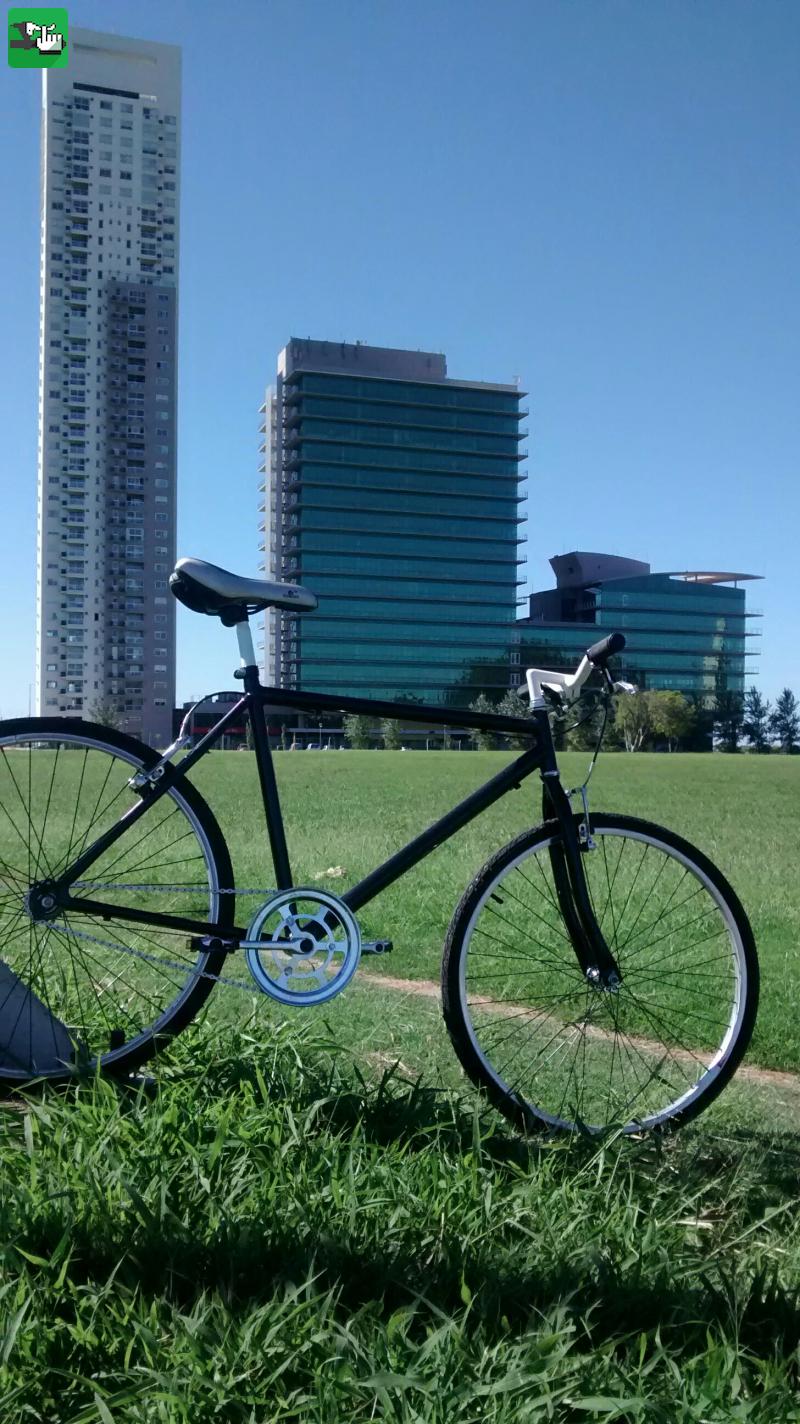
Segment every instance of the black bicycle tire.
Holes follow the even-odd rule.
[[[205,976],[199,977],[168,1020],[149,1038],[142,1038],[129,1053],[119,1052],[112,1066],[104,1069],[101,1057],[99,1069],[110,1077],[125,1077],[152,1059],[162,1046],[186,1029],[206,1002],[215,985],[214,979],[208,976],[221,974],[227,958],[226,950],[218,949],[209,951]],[[0,741],[6,736],[40,730],[49,734],[63,732],[66,741],[70,734],[90,736],[109,747],[138,757],[144,770],[150,770],[159,760],[159,753],[137,739],[116,729],[80,719],[46,718],[9,719],[0,723]],[[185,779],[176,789],[197,818],[208,840],[220,890],[233,892],[235,888],[231,860],[226,841],[212,809],[193,785]],[[224,930],[235,924],[235,893],[220,894],[218,922]],[[54,1083],[69,1081],[73,1075],[66,1068],[63,1074],[47,1073],[47,1082]],[[25,1083],[18,1078],[4,1077],[0,1069],[0,1084],[21,1088]]]
[[[441,977],[443,1018],[454,1050],[468,1078],[515,1127],[525,1133],[552,1132],[551,1122],[538,1116],[534,1105],[522,1102],[502,1090],[486,1069],[474,1047],[466,1025],[460,991],[460,972],[465,933],[474,909],[487,887],[521,852],[559,833],[556,821],[548,821],[523,832],[491,857],[468,885],[452,917],[445,940]],[[658,1132],[679,1127],[698,1115],[716,1099],[733,1077],[749,1045],[757,1013],[759,993],[759,965],[751,926],[737,895],[717,866],[706,855],[675,832],[644,819],[609,813],[592,813],[593,831],[607,827],[652,837],[672,848],[691,862],[714,884],[730,911],[740,937],[746,965],[745,1004],[738,1031],[722,1068],[695,1099],[657,1128]],[[583,815],[575,814],[576,825],[583,821]]]

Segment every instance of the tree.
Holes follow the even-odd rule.
[[[477,748],[482,750],[491,749],[495,746],[494,734],[490,731],[475,729],[471,733]],[[493,714],[495,709],[483,692],[478,697],[470,706],[470,710],[478,714]]]
[[[689,700],[692,710],[693,722],[689,733],[685,740],[685,749],[693,751],[706,752],[713,750],[713,735],[714,713],[706,698],[700,693],[689,694]]]
[[[647,693],[638,690],[635,694],[620,694],[616,700],[616,725],[623,737],[626,750],[630,752],[639,751],[652,732],[652,723],[649,698]]]
[[[364,749],[369,747],[372,727],[371,719],[367,716],[355,714],[346,714],[343,719],[343,727],[346,740],[353,749]]]
[[[591,710],[586,706],[582,706],[579,711],[579,719],[577,723],[565,729],[565,739],[566,745],[569,749],[581,751],[594,750],[598,743],[604,720],[604,709],[601,701],[597,700]]]
[[[726,664],[720,655],[715,680],[715,698],[713,710],[713,732],[717,739],[721,750],[732,753],[738,752],[744,717],[744,700],[741,692],[729,690]]]
[[[785,688],[777,699],[775,708],[770,717],[770,729],[780,742],[781,749],[784,753],[792,754],[800,750],[797,743],[800,739],[800,705],[790,689]]]
[[[652,733],[665,738],[670,751],[674,750],[677,743],[690,735],[694,722],[694,709],[687,699],[678,691],[653,691],[647,695],[649,704]]]
[[[742,694],[724,689],[717,693],[714,709],[714,731],[718,739],[721,750],[731,753],[738,753],[743,728],[744,714],[744,700]]]
[[[495,709],[499,715],[514,718],[527,719],[531,716],[531,711],[529,699],[525,697],[516,689],[509,689],[505,694]],[[513,748],[523,748],[529,744],[529,739],[522,734],[510,733],[507,734],[509,745]]]
[[[399,750],[401,745],[400,728],[400,724],[399,720],[390,718],[382,718],[380,725],[384,748],[388,750]]]
[[[123,721],[119,708],[110,698],[99,698],[87,709],[87,717],[90,721],[115,730],[121,730]]]
[[[756,753],[768,753],[770,749],[769,738],[770,722],[772,711],[769,701],[763,698],[754,685],[748,689],[744,699],[744,720],[742,726],[743,733]]]

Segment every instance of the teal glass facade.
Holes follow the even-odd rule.
[[[280,684],[326,693],[466,706],[484,689],[499,697],[519,675],[513,650],[522,562],[521,393],[515,389],[448,381],[441,357],[433,379],[416,378],[422,353],[382,353],[379,348],[349,348],[353,360],[369,368],[371,354],[393,356],[397,376],[313,369],[314,353],[324,344],[314,342],[308,361],[287,370],[278,383],[280,505],[276,575],[311,588],[320,600],[315,614],[281,618],[276,637],[275,664]],[[407,366],[414,378],[402,378]]]
[[[531,597],[531,616],[519,622],[520,654],[523,665],[567,670],[573,668],[587,646],[607,633],[618,630],[626,635],[626,648],[615,662],[616,675],[645,689],[679,691],[709,708],[719,689],[744,693],[746,679],[753,676],[752,658],[757,655],[757,633],[751,621],[755,615],[746,609],[746,593],[738,583],[749,576],[700,574],[678,575],[644,573],[578,585],[574,583]]]

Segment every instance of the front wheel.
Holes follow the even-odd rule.
[[[747,1047],[755,1019],[758,997],[758,965],[751,929],[737,897],[721,873],[702,853],[668,830],[635,818],[601,814],[592,818],[593,848],[584,849],[582,859],[594,912],[621,972],[620,988],[612,991],[586,981],[562,919],[549,854],[561,836],[554,821],[525,832],[489,860],[462,897],[447,934],[442,971],[443,1010],[450,1037],[464,1070],[502,1112],[523,1130],[600,1132],[616,1127],[629,1134],[683,1123],[706,1107],[730,1080]]]

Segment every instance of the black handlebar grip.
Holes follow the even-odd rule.
[[[626,638],[621,632],[614,632],[590,647],[586,652],[586,656],[593,665],[598,666],[604,665],[608,658],[621,651],[626,647]]]

